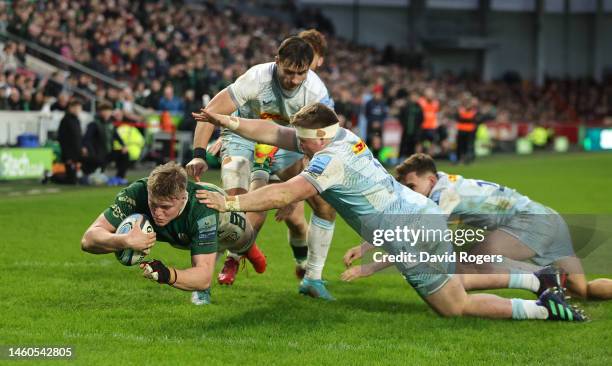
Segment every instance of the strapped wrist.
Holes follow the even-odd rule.
[[[240,122],[239,118],[235,116],[229,116],[229,120],[227,128],[233,131],[237,130],[239,128]]]
[[[167,284],[171,286],[172,286],[176,283],[177,279],[177,272],[175,268],[173,267],[169,267],[169,279]]]
[[[206,149],[200,147],[196,147],[193,151],[193,157],[195,158],[199,158],[205,160],[206,160]]]
[[[240,207],[239,197],[237,196],[228,196],[225,201],[226,210],[229,211],[242,211]]]

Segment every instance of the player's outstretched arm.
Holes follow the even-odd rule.
[[[156,236],[155,232],[149,233],[145,233],[140,230],[134,230],[140,227],[142,219],[141,217],[135,226],[126,234],[115,234],[116,229],[106,218],[102,213],[91,225],[84,234],[81,241],[81,249],[92,254],[102,254],[114,252],[121,249],[131,248],[148,254],[151,247],[155,244]]]
[[[206,107],[206,110],[216,113],[229,115],[236,110],[236,106],[231,97],[227,89],[224,89],[213,98]],[[194,149],[203,149],[199,151],[205,150],[216,127],[210,123],[197,123],[195,128],[193,144]],[[186,165],[187,172],[191,177],[198,178],[206,171],[208,167],[204,158],[196,156]]]
[[[318,194],[318,192],[312,184],[302,176],[298,175],[287,182],[266,186],[257,190],[243,195],[226,197],[216,192],[204,190],[197,190],[196,195],[200,203],[206,204],[210,208],[223,212],[232,211],[242,211],[246,212],[257,211],[266,211],[270,209],[283,207],[289,204],[307,199]]]
[[[286,150],[297,151],[297,138],[294,129],[281,126],[269,120],[257,119],[246,119],[233,116],[229,116],[211,112],[207,109],[203,109],[198,113],[193,113],[194,119],[199,123],[210,123],[216,126],[227,128],[244,137],[251,140],[266,144],[273,145]]]

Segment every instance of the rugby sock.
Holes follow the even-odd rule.
[[[308,252],[308,248],[306,239],[294,238],[289,232],[288,239],[295,259],[298,264],[304,262],[307,258]]]
[[[538,291],[540,284],[539,280],[534,274],[530,273],[518,273],[511,271],[509,281],[508,288],[514,288],[530,290],[534,293]]]
[[[227,257],[230,257],[236,260],[236,261],[240,261],[243,256],[243,255],[231,252],[232,251],[228,251],[227,253]]]
[[[316,280],[320,280],[322,275],[322,271],[325,263],[333,235],[334,227],[334,223],[320,218],[312,214],[307,237],[308,258],[306,268],[305,278]]]
[[[543,306],[538,305],[535,300],[526,300],[514,298],[515,299],[511,299],[512,307],[512,319],[518,320],[533,319],[548,319],[548,310]]]
[[[251,174],[251,182],[250,189],[251,191],[259,188],[268,184],[270,177],[270,173],[264,170],[259,169],[254,171]]]

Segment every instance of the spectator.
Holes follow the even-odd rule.
[[[45,104],[45,97],[43,91],[38,90],[34,95],[31,103],[30,104],[30,110],[34,111],[38,111],[42,109]]]
[[[52,74],[50,79],[46,83],[45,90],[44,92],[46,96],[58,97],[62,91],[65,80],[66,79],[63,73],[57,71]]]
[[[163,95],[159,102],[159,110],[163,111],[167,111],[171,113],[180,113],[180,114],[184,113],[184,103],[182,99],[175,96],[174,93],[174,89],[172,85],[165,85]]]
[[[69,105],[70,97],[67,93],[60,93],[58,97],[56,102],[51,105],[51,111],[66,111]]]
[[[144,107],[149,108],[155,110],[159,110],[159,102],[163,95],[161,90],[162,86],[160,81],[158,79],[154,79],[151,83],[150,92],[146,97],[144,101]]]
[[[119,93],[118,106],[123,112],[125,120],[131,122],[137,122],[142,119],[136,114],[135,109],[134,96],[131,88],[126,87]]]
[[[268,61],[276,48],[279,34],[297,33],[291,24],[278,22],[229,9],[221,12],[212,1],[198,11],[183,6],[177,1],[141,1],[89,2],[82,0],[50,1],[29,1],[19,0],[8,6],[0,1],[0,23],[6,21],[9,31],[57,52],[63,51],[66,56],[129,84],[136,92],[136,98],[144,98],[143,106],[157,110],[162,97],[161,84],[174,83],[174,92],[178,95],[186,89],[196,89],[196,96],[212,95],[233,81],[233,76],[242,73],[251,65]],[[439,75],[435,78],[423,71],[408,70],[397,64],[384,62],[385,55],[373,48],[363,47],[333,37],[333,28],[322,14],[314,9],[303,8],[296,18],[297,28],[316,28],[329,36],[324,40],[332,53],[321,52],[326,62],[315,60],[318,75],[329,85],[334,85],[331,95],[335,100],[351,100],[353,105],[361,108],[365,93],[365,85],[381,85],[390,97],[386,105],[393,106],[396,91],[408,85],[420,89],[433,88],[440,104],[446,106],[440,110],[440,128],[455,111],[453,102],[468,90],[484,104],[491,104],[497,109],[499,118],[506,116],[512,121],[574,121],[580,118],[592,120],[602,119],[612,114],[612,80],[600,85],[589,80],[563,80],[547,79],[543,88],[522,80],[518,74],[509,72],[503,81],[483,82],[469,75],[456,76],[450,73]],[[40,88],[44,88],[46,96],[57,97],[64,88],[69,89],[69,84],[94,91],[100,100],[107,98],[113,102],[122,102],[119,91],[94,86],[86,76],[66,79],[63,72],[57,72],[48,82],[44,79],[30,87],[32,95]],[[24,61],[23,45],[8,42],[6,51],[0,49],[0,69],[18,70]],[[153,80],[149,97],[143,95],[137,84]],[[351,125],[357,122],[357,117],[347,110],[338,109]],[[9,87],[18,87],[23,98],[26,90],[9,80]],[[299,34],[308,40],[307,35],[319,32],[312,29]],[[0,107],[6,108],[9,99],[0,98]],[[8,66],[2,62],[9,58]]]
[[[121,138],[118,134],[116,128],[113,124],[113,111],[112,106],[108,103],[103,103],[98,108],[98,114],[93,122],[88,125],[83,140],[84,151],[86,151],[86,157],[83,164],[83,170],[84,174],[88,175],[99,169],[104,172],[106,167],[110,162],[114,162],[117,169],[117,173],[115,177],[109,179],[110,185],[122,185],[127,184],[126,173],[129,166],[129,158],[126,146]],[[115,141],[119,144],[120,148],[114,149]]]
[[[32,111],[33,101],[32,93],[31,93],[30,89],[25,89],[22,94],[21,99],[21,110],[26,111]]]
[[[474,98],[467,92],[462,98],[461,104],[457,109],[454,118],[456,122],[457,136],[457,141],[456,156],[458,162],[469,164],[475,159],[475,153],[474,149],[476,130],[480,119],[478,107],[478,100]]]
[[[373,98],[366,103],[365,108],[365,115],[367,122],[367,131],[366,135],[367,143],[372,150],[375,156],[378,156],[378,152],[382,149],[382,132],[383,124],[387,117],[388,109],[386,102],[383,98],[383,87],[380,85],[376,85],[373,89]],[[375,137],[379,137],[376,140]]]
[[[397,98],[401,100],[399,107],[398,117],[403,129],[399,152],[400,160],[403,160],[415,153],[421,126],[423,121],[423,113],[418,101],[419,97],[417,92],[413,91],[408,94],[404,88],[398,92]]]
[[[23,107],[21,99],[21,94],[18,88],[14,87],[10,89],[10,94],[8,99],[7,108],[8,110],[19,111],[23,110]]]
[[[438,122],[438,113],[440,110],[440,103],[436,98],[435,91],[430,87],[425,89],[423,96],[419,98],[418,102],[423,112],[423,121],[421,127],[420,148],[417,150],[424,150],[428,154],[433,156],[433,152],[436,145],[439,141],[438,130],[439,125]]]
[[[55,176],[52,178],[54,182],[64,184],[77,184],[77,174],[82,156],[82,133],[80,121],[78,117],[82,110],[81,103],[77,100],[72,100],[68,105],[67,110],[59,125],[57,137],[60,145],[62,160],[65,166],[66,172],[64,176]]]
[[[4,65],[1,71],[16,71],[20,64],[20,63],[16,55],[17,45],[13,42],[7,42],[4,48],[2,53],[0,53],[0,65]]]
[[[196,126],[196,122],[192,115],[195,112],[199,112],[202,107],[201,101],[195,99],[195,95],[194,90],[190,89],[185,92],[184,100],[185,102],[185,107],[183,116],[182,121],[179,127],[179,130],[186,131],[194,132]]]

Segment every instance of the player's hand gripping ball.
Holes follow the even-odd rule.
[[[145,233],[150,233],[154,231],[153,227],[150,222],[147,216],[142,214],[132,214],[123,220],[117,229],[116,233],[121,234],[126,234],[136,226],[142,216],[142,220],[140,224],[140,229]],[[146,255],[146,254],[140,251],[128,248],[115,252],[115,256],[120,263],[126,266],[131,266],[142,262]]]

